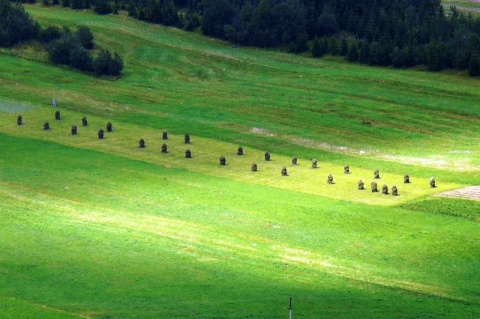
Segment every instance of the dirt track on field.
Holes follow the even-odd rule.
[[[469,186],[471,187],[467,187],[454,190],[445,192],[439,194],[439,196],[445,197],[449,197],[462,199],[466,199],[480,201],[480,186]]]

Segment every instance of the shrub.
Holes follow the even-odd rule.
[[[62,35],[62,32],[59,27],[55,26],[50,26],[45,29],[40,31],[39,37],[41,42],[46,43],[50,43],[51,41],[59,39]]]
[[[0,47],[9,47],[19,42],[32,39],[37,37],[40,30],[39,24],[33,20],[29,14],[25,10],[21,4],[19,4],[12,6],[8,0],[0,0]]]
[[[113,11],[109,1],[107,0],[95,0],[93,5],[94,7],[94,11],[100,14],[109,14]]]
[[[115,52],[113,56],[109,50],[102,49],[99,54],[95,60],[93,64],[94,70],[97,75],[113,75],[115,76],[120,74],[123,68],[123,61],[119,54]]]
[[[84,26],[79,26],[78,25],[76,34],[81,44],[85,49],[89,50],[94,48],[94,36],[93,34],[88,27]]]

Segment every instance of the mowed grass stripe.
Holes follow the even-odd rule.
[[[4,269],[19,276],[0,277],[10,287],[24,299],[80,313],[109,314],[115,317],[141,316],[146,317],[172,316],[178,318],[190,318],[201,303],[206,317],[235,317],[234,313],[265,318],[278,318],[281,314],[279,301],[292,295],[314,298],[304,311],[305,317],[314,318],[325,311],[332,316],[352,316],[351,309],[344,309],[343,300],[362,299],[356,309],[373,316],[395,312],[412,314],[430,307],[441,316],[451,304],[456,314],[469,313],[461,298],[467,299],[473,311],[477,299],[470,287],[476,275],[474,255],[476,224],[458,219],[340,201],[258,185],[253,192],[249,184],[177,169],[167,169],[160,166],[90,150],[77,149],[52,142],[0,135],[7,154],[4,178],[10,182],[0,187],[6,195],[2,196],[2,221]],[[419,293],[437,297],[423,298],[421,306],[406,307],[410,299],[419,299]],[[159,299],[169,301],[167,305],[157,306]],[[48,290],[38,290],[39,284],[48,285]],[[269,315],[261,314],[259,309],[269,309]],[[135,297],[133,290],[142,292],[141,297]],[[243,309],[242,305],[256,305],[251,309]],[[452,252],[451,247],[463,247]]]
[[[290,158],[276,154],[274,149],[267,150],[245,149],[245,155],[241,156],[236,155],[238,146],[216,140],[191,136],[191,144],[184,144],[184,135],[171,135],[167,141],[162,140],[162,131],[124,123],[114,124],[114,132],[106,133],[104,141],[97,138],[97,133],[100,128],[106,129],[106,119],[89,115],[89,123],[86,128],[81,125],[82,114],[69,110],[60,109],[63,118],[59,121],[54,119],[55,108],[43,108],[23,114],[25,125],[16,125],[16,116],[3,116],[0,120],[2,132],[14,135],[52,141],[73,147],[97,150],[159,165],[190,170],[213,176],[224,177],[253,184],[264,185],[336,199],[386,206],[397,205],[417,198],[461,187],[457,184],[439,182],[437,189],[430,189],[428,179],[411,176],[412,184],[403,184],[403,174],[389,170],[389,167],[373,167],[369,170],[358,168],[352,163],[348,163],[351,167],[351,174],[344,174],[343,166],[330,163],[327,158],[318,158],[319,164],[317,169],[312,169],[310,159],[300,158],[298,166],[293,166]],[[390,190],[395,184],[399,189],[400,196],[386,196],[381,194],[382,184],[388,185]],[[372,181],[378,182],[379,193],[370,193],[370,185]],[[365,182],[366,190],[358,192],[357,183],[360,178]],[[138,142],[141,137],[146,141],[146,149],[138,149]],[[381,180],[373,180],[374,169],[379,169],[381,173]],[[78,125],[78,135],[74,136],[70,133],[71,125]],[[162,143],[167,143],[169,153],[165,154],[160,153]],[[287,166],[289,177],[282,177],[280,173],[283,166]],[[327,174],[333,174],[335,185],[327,184]],[[219,156],[226,156],[227,166],[219,165]],[[185,159],[185,149],[190,149],[193,155],[192,159]],[[254,162],[258,164],[259,172],[251,172],[250,167]],[[264,161],[264,151],[271,152],[271,161]],[[44,121],[49,121],[51,128],[48,132],[43,130]]]
[[[377,267],[373,264],[355,263],[335,257],[321,254],[317,252],[300,249],[287,243],[276,241],[260,235],[220,230],[217,225],[202,224],[158,216],[140,215],[135,212],[122,211],[118,209],[113,210],[98,205],[72,201],[53,197],[45,194],[30,194],[23,189],[24,194],[13,196],[4,191],[0,192],[3,202],[2,206],[10,207],[21,204],[22,207],[35,211],[34,215],[42,213],[41,219],[63,224],[62,228],[92,228],[99,232],[121,237],[128,236],[130,241],[140,241],[180,255],[185,255],[200,263],[217,263],[232,262],[247,270],[255,270],[256,276],[262,272],[263,265],[271,263],[286,264],[290,267],[326,273],[366,283],[372,284],[435,296],[448,299],[466,301],[465,297],[458,295],[448,287],[435,286],[401,279],[394,279],[396,271]],[[264,276],[270,275],[265,271]]]

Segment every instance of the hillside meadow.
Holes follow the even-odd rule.
[[[98,78],[51,64],[36,43],[0,50],[0,302],[0,318],[287,318],[289,297],[293,298],[294,318],[477,318],[480,314],[480,201],[439,197],[445,191],[480,184],[479,80],[457,72],[432,73],[421,70],[397,70],[349,64],[332,56],[321,59],[234,46],[199,35],[131,20],[125,14],[101,16],[86,12],[30,5],[25,7],[42,25],[87,26],[94,32],[97,46],[120,52],[126,65],[120,78]],[[400,197],[369,192],[375,168],[380,170],[379,185],[398,186]],[[111,120],[114,129],[99,140],[96,132]],[[357,191],[357,180],[364,180],[367,190]],[[437,179],[437,188],[428,187],[431,175]],[[70,135],[70,125],[78,125],[78,135]],[[282,177],[279,170],[286,165],[290,176]],[[140,137],[147,141],[144,150],[137,147]],[[413,183],[403,184],[403,174],[409,174]],[[310,159],[318,158],[319,168],[311,168]],[[184,145],[184,133],[191,135],[191,144]],[[226,166],[219,166],[219,156],[227,157]],[[252,162],[258,163],[259,172],[250,172]],[[162,143],[168,144],[168,154],[160,153]],[[236,155],[239,145],[245,149],[245,156]],[[191,149],[193,158],[185,159],[185,149]],[[88,117],[88,127],[81,126],[81,117]],[[268,163],[263,157],[267,150],[273,157]],[[51,98],[57,99],[58,109],[50,106]],[[290,164],[294,155],[300,160],[297,166]],[[167,141],[161,139],[163,130],[170,134]],[[51,130],[43,131],[44,122],[49,121]],[[325,182],[331,172],[335,185]],[[352,174],[342,173],[347,163]],[[24,124],[15,124],[21,113]],[[59,109],[63,119],[54,120]]]

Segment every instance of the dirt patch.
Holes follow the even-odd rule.
[[[480,186],[469,186],[471,187],[467,187],[454,190],[441,193],[437,196],[465,199],[480,201]]]

